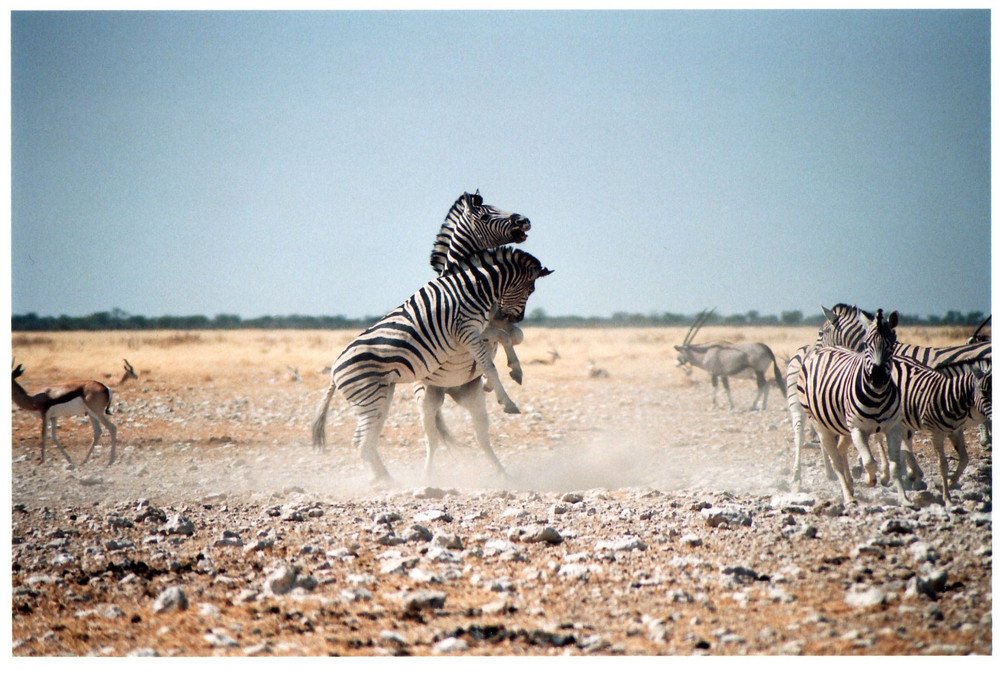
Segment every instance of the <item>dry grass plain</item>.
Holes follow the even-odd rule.
[[[470,449],[440,451],[431,486],[422,478],[423,434],[410,386],[399,387],[378,449],[397,484],[377,490],[349,444],[355,421],[342,397],[334,397],[327,428],[328,453],[316,454],[309,445],[309,425],[329,378],[324,371],[356,331],[287,331],[19,333],[12,336],[13,356],[27,370],[20,380],[29,392],[71,378],[115,379],[127,357],[141,377],[114,387],[119,461],[108,467],[106,443],[85,466],[70,471],[52,446],[40,466],[38,416],[15,408],[12,413],[13,655],[90,654],[122,655],[148,648],[162,655],[251,654],[432,654],[447,635],[464,635],[468,654],[597,654],[786,653],[991,653],[991,529],[972,517],[992,504],[992,462],[967,430],[971,459],[958,516],[931,509],[931,523],[894,505],[891,489],[860,486],[861,511],[839,515],[839,490],[822,476],[817,448],[805,449],[803,489],[815,502],[784,510],[769,499],[790,492],[791,432],[783,397],[772,387],[766,412],[747,412],[756,387],[748,378],[732,383],[737,410],[711,406],[711,386],[705,372],[686,375],[672,364],[686,329],[528,329],[518,352],[525,369],[523,387],[511,382],[499,355],[501,377],[523,414],[507,415],[488,397],[494,448],[511,476],[501,481],[474,447],[466,416],[446,401],[446,422]],[[451,527],[466,540],[457,572],[432,580],[411,574],[380,576],[377,569],[397,547],[376,542],[386,528],[378,513],[398,513],[397,531],[431,508],[452,513]],[[816,337],[815,328],[704,328],[698,340],[764,341],[783,360]],[[937,559],[949,560],[949,591],[935,598],[905,595],[901,586],[919,571],[905,551],[920,542],[938,546]],[[151,505],[195,520],[195,533],[182,541],[152,529],[107,530],[113,513],[133,513]],[[286,560],[320,581],[306,597],[246,598],[272,565]],[[490,537],[517,539],[511,527],[548,524],[567,534],[562,545],[531,545],[507,558],[480,554]],[[445,590],[447,604],[419,615],[394,607],[393,597],[427,585]],[[60,421],[60,438],[78,462],[90,441],[90,424],[80,417]],[[864,546],[893,517],[921,523],[909,539],[878,544],[869,561]],[[966,330],[900,328],[900,340],[929,345],[962,343]],[[753,526],[707,526],[701,510],[727,505],[753,513]],[[153,612],[153,599],[171,583],[185,586],[193,608],[173,613]],[[574,638],[472,638],[472,627],[490,622],[545,636],[568,631]],[[845,603],[845,593],[860,582],[890,587],[888,599],[866,608]],[[349,602],[341,597],[348,573],[372,573],[377,579],[370,601]],[[728,565],[752,568],[760,580],[741,593],[716,580]],[[227,527],[248,543],[270,537],[279,543],[265,549],[212,547]],[[594,556],[603,536],[639,537],[644,547]],[[937,492],[937,470],[927,440],[918,441],[918,457],[931,485],[927,501]],[[274,516],[304,504],[324,513],[306,522]],[[342,562],[315,550],[350,547],[352,569],[340,570]],[[573,561],[603,568],[574,579],[559,574]],[[117,605],[123,617],[96,620],[86,608]],[[139,559],[150,572],[135,582],[123,580]],[[709,581],[683,565],[694,555],[707,570]],[[488,564],[511,582],[489,585]],[[798,536],[794,528],[812,522],[819,535]],[[236,637],[228,647],[210,636],[221,630]],[[428,544],[403,544],[418,560]],[[949,548],[948,537],[968,539],[961,551]],[[590,376],[594,365],[608,376]]]

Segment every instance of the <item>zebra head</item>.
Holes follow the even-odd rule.
[[[860,317],[865,316],[871,321],[874,317],[853,305],[838,303],[831,309],[821,307],[827,319],[820,330],[817,345],[822,347],[833,346],[847,348],[858,351],[863,349],[865,338],[865,328],[860,321]]]
[[[475,194],[464,193],[451,208],[437,236],[431,256],[431,267],[439,274],[443,273],[449,262],[460,261],[475,253],[514,243],[525,242],[531,221],[520,214],[507,212],[483,203],[483,198],[477,190]]]
[[[546,268],[533,256],[522,250],[505,247],[496,250],[494,258],[499,266],[504,270],[502,276],[504,280],[500,282],[497,313],[503,319],[513,323],[520,322],[524,317],[526,302],[535,289],[535,281],[554,272]]]
[[[978,363],[972,367],[972,372],[975,382],[975,388],[973,397],[974,409],[988,421],[992,421],[992,390],[991,361],[987,361],[982,363]]]
[[[865,312],[861,312],[858,318],[860,323],[865,328],[864,349],[864,370],[866,375],[875,387],[881,388],[887,385],[891,380],[892,368],[892,356],[896,341],[895,327],[898,323],[898,312],[894,311],[885,319],[881,308],[873,318]]]

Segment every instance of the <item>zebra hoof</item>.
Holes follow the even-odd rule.
[[[507,402],[509,403],[505,403],[504,408],[505,413],[510,414],[520,414],[520,411],[516,404],[512,402]]]
[[[523,378],[523,372],[519,369],[515,369],[511,368],[510,373],[511,379],[519,385],[521,385]]]

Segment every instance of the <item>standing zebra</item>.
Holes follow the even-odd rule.
[[[864,332],[856,316],[856,307],[850,307],[845,304],[837,304],[831,309],[821,307],[827,319],[821,328],[814,344],[801,347],[790,358],[786,367],[786,397],[792,424],[794,444],[794,457],[793,478],[796,483],[801,483],[801,450],[804,444],[806,414],[800,403],[797,388],[797,383],[803,360],[807,355],[820,348],[835,346],[856,349],[858,344],[863,344]],[[822,453],[825,470],[828,478],[834,479],[835,475],[826,454]]]
[[[377,452],[378,437],[386,419],[396,384],[421,381],[437,386],[447,387],[467,383],[469,371],[478,365],[507,413],[520,413],[504,389],[482,337],[491,316],[496,312],[505,319],[517,322],[523,318],[527,300],[534,290],[536,280],[551,273],[534,257],[523,251],[505,247],[472,255],[443,275],[427,283],[401,305],[374,324],[348,345],[332,366],[331,381],[312,426],[313,444],[315,448],[325,448],[325,422],[330,400],[338,388],[354,407],[359,420],[352,442],[374,471],[376,480],[391,479]]]
[[[430,258],[431,268],[440,275],[447,273],[449,266],[455,266],[470,255],[511,243],[521,243],[526,240],[531,221],[517,213],[506,213],[485,205],[478,191],[473,195],[466,193],[455,202],[437,236]],[[484,392],[490,385],[483,382],[481,369],[474,365],[468,372],[468,380],[457,386],[444,387],[418,382],[415,386],[415,396],[421,403],[422,420],[428,445],[424,476],[430,478],[433,456],[442,439],[451,444],[455,444],[455,440],[448,430],[440,410],[447,394],[471,415],[476,440],[488,458],[496,457],[489,440],[489,423]],[[494,313],[490,318],[490,325],[483,333],[483,338],[490,348],[490,361],[495,359],[498,343],[503,344],[512,379],[520,384],[522,380],[522,371],[513,346],[523,341],[523,333],[518,327]],[[506,474],[501,463],[494,458],[494,466],[501,475]]]
[[[841,485],[845,504],[854,502],[853,483],[846,455],[846,441],[838,448],[838,436],[849,436],[862,457],[869,476],[869,485],[875,485],[875,463],[869,447],[869,437],[876,431],[884,432],[887,438],[890,468],[901,504],[910,504],[900,479],[898,462],[902,434],[901,403],[899,389],[892,377],[893,351],[896,341],[895,329],[899,314],[893,311],[886,320],[880,308],[872,321],[863,315],[860,319],[866,330],[864,351],[858,352],[836,347],[825,347],[814,350],[803,359],[797,380],[797,391],[801,406],[819,431],[824,452],[829,456]]]
[[[903,412],[904,438],[907,448],[908,471],[912,480],[920,480],[922,474],[913,456],[912,434],[918,430],[928,433],[937,456],[941,479],[942,494],[946,504],[951,505],[949,488],[955,486],[968,463],[968,455],[965,447],[964,428],[970,423],[980,423],[991,420],[991,366],[982,371],[978,366],[968,370],[946,366],[944,370],[929,368],[908,357],[896,357],[894,361],[894,378],[899,384]],[[958,455],[959,463],[954,473],[949,478],[943,440],[947,437]]]

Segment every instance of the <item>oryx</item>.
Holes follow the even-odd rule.
[[[766,409],[768,386],[766,374],[769,367],[773,367],[775,381],[784,396],[785,392],[784,378],[781,373],[772,350],[764,343],[732,343],[723,341],[698,344],[690,343],[711,313],[706,309],[698,316],[688,332],[682,345],[673,347],[678,351],[676,366],[687,367],[688,373],[693,365],[710,372],[712,378],[713,392],[713,406],[715,406],[718,382],[721,378],[731,410],[734,406],[730,391],[728,377],[751,369],[755,374],[758,390],[750,410],[756,410],[759,401],[761,410]]]

